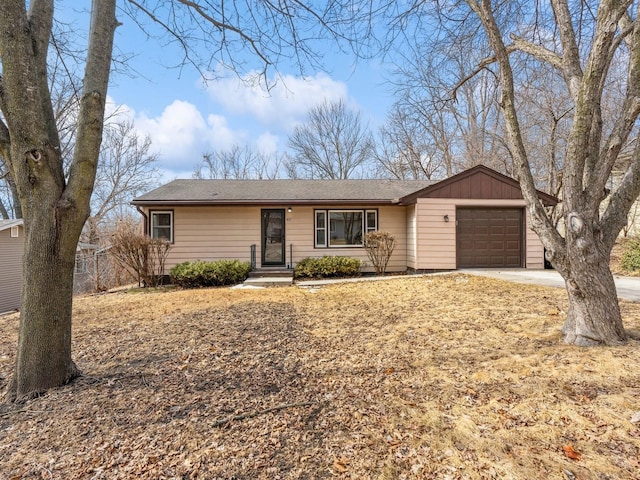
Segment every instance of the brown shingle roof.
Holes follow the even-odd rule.
[[[421,189],[434,183],[433,181],[419,180],[243,180],[212,180],[178,179],[134,199],[132,203],[136,205],[220,204],[273,204],[332,203],[391,203],[398,199]]]

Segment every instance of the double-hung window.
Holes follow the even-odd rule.
[[[150,233],[152,238],[162,239],[173,243],[173,211],[150,211],[151,226]]]
[[[364,234],[377,230],[377,210],[343,209],[339,210],[315,210],[315,245],[318,248],[361,247],[364,245]]]

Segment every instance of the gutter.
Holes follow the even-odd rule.
[[[144,235],[149,235],[149,232],[148,217],[141,208],[140,206],[136,205],[135,204],[136,209],[143,217],[143,231]]]

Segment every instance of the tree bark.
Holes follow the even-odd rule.
[[[586,262],[578,255],[573,258],[569,257],[571,268],[571,274],[564,274],[566,288],[568,293],[569,307],[567,318],[562,330],[565,342],[579,346],[618,345],[623,344],[628,340],[623,324],[619,307],[614,279],[609,267],[609,255],[599,254],[597,261]]]
[[[89,203],[94,182],[100,145],[114,33],[117,25],[115,18],[115,0],[93,0],[92,18],[77,128],[78,132],[68,182],[65,181],[60,143],[47,82],[46,59],[53,17],[53,0],[31,0],[28,16],[22,2],[0,1],[0,54],[3,70],[0,85],[0,104],[11,139],[12,171],[24,216],[25,246],[23,261],[23,285],[16,367],[6,395],[9,400],[20,400],[64,384],[80,373],[71,357],[72,297],[76,247],[84,223],[89,214]]]
[[[593,41],[586,62],[581,60],[567,0],[551,0],[563,49],[561,65],[556,64],[563,74],[574,103],[574,112],[563,171],[563,208],[566,232],[563,238],[544,210],[535,190],[534,181],[520,127],[515,99],[514,78],[507,48],[488,1],[467,0],[468,4],[481,20],[500,67],[501,103],[509,143],[522,193],[527,205],[532,228],[540,237],[547,250],[547,257],[565,279],[569,300],[569,312],[563,331],[565,342],[581,346],[622,344],[627,340],[617,299],[617,292],[609,264],[610,256],[616,237],[626,222],[627,213],[640,192],[640,151],[636,145],[631,164],[619,189],[611,194],[611,200],[604,214],[600,216],[600,205],[604,199],[606,182],[614,163],[633,128],[640,112],[640,24],[636,23],[630,40],[629,81],[625,101],[609,135],[605,138],[600,112],[604,82],[608,73],[615,44],[615,29],[610,28],[624,15],[626,8],[622,2],[603,0],[599,5]],[[537,52],[543,47],[533,47]]]

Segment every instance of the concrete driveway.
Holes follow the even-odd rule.
[[[531,284],[562,288],[565,288],[565,283],[561,276],[554,270],[513,269],[464,269],[459,271],[467,274],[483,276],[520,283]],[[615,280],[618,296],[621,298],[635,302],[640,302],[640,277],[633,277],[615,276]]]

